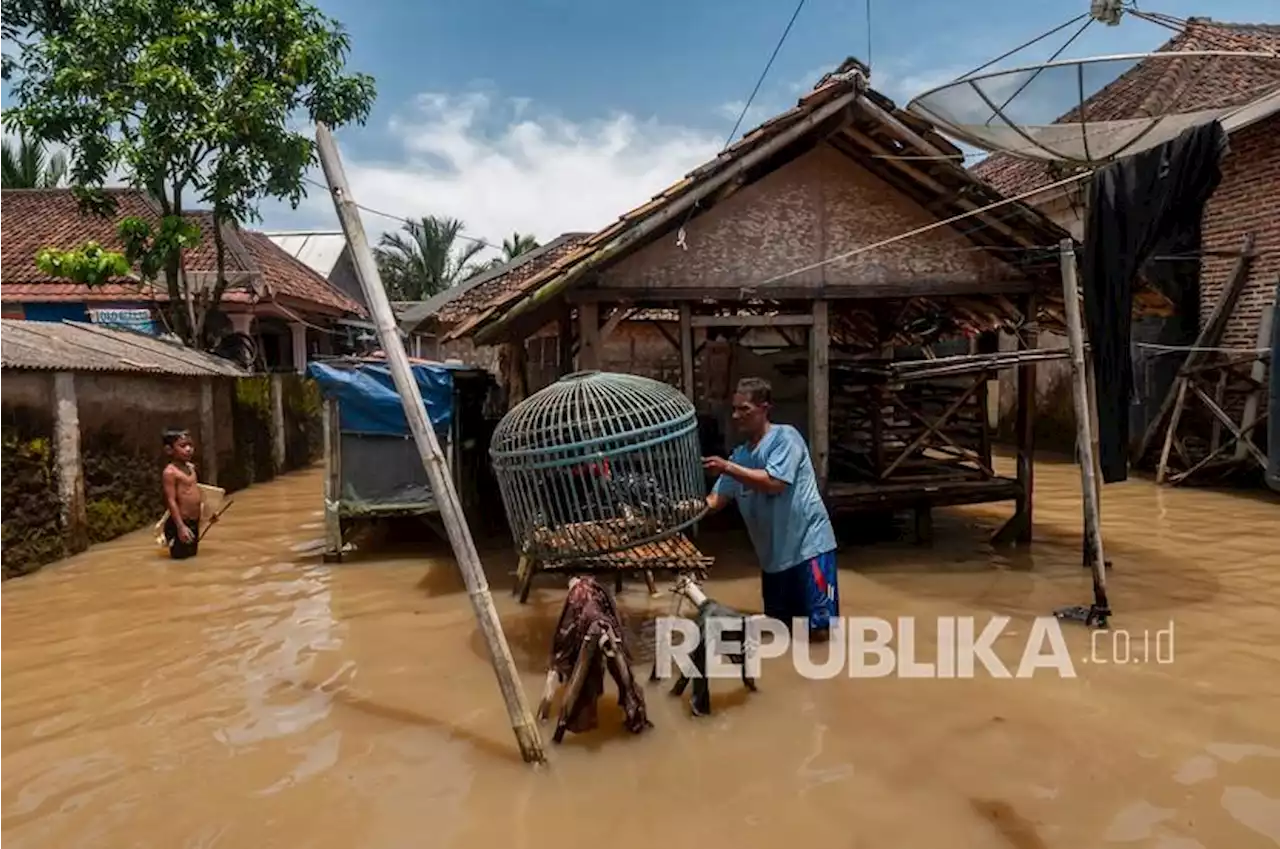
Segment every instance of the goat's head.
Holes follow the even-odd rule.
[[[677,578],[670,592],[681,598],[687,599],[696,605],[700,605],[707,601],[707,596],[698,583],[691,575],[681,574]]]

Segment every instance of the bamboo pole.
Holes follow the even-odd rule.
[[[528,704],[485,578],[474,542],[434,432],[429,423],[420,391],[413,377],[403,344],[355,203],[351,195],[335,141],[326,125],[318,122],[316,131],[320,159],[353,260],[357,276],[374,320],[386,359],[460,568],[503,695],[509,718],[524,760],[531,763],[545,763],[546,758],[534,716]]]
[[[1069,238],[1060,241],[1060,259],[1065,313],[1071,357],[1074,405],[1084,508],[1084,522],[1093,573],[1094,605],[1090,619],[1100,619],[1103,624],[1110,613],[1106,592],[1106,565],[1100,526],[1100,510],[1092,434],[1088,384],[1074,242]]]

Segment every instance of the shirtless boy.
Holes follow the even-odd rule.
[[[197,554],[203,495],[198,485],[195,467],[191,460],[194,454],[194,445],[187,430],[169,429],[164,433],[163,440],[170,461],[163,471],[163,486],[165,501],[169,514],[164,527],[165,538],[168,542],[172,559],[186,559]]]

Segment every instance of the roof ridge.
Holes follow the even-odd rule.
[[[1242,29],[1246,30],[1257,29],[1269,32],[1275,32],[1280,33],[1280,23],[1256,22],[1218,21],[1210,17],[1203,17],[1193,16],[1186,19],[1187,24],[1208,28],[1231,29]]]

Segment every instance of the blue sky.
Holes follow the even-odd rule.
[[[468,233],[496,241],[518,229],[547,240],[567,230],[595,230],[717,153],[793,10],[795,0],[434,0],[319,0],[322,10],[345,24],[354,43],[350,66],[376,76],[378,101],[366,127],[345,129],[337,135],[358,202],[405,218],[437,213],[463,218]],[[947,81],[1088,9],[1088,0],[871,0],[870,54],[873,86],[902,103],[926,87]],[[865,0],[807,0],[742,130],[793,104],[800,93],[848,55],[869,56]],[[1095,55],[1152,50],[1172,33],[1140,19],[1126,18],[1118,28],[1095,24],[1065,56]],[[1280,19],[1277,0],[1165,0],[1159,7],[1141,7],[1177,16],[1209,15],[1218,20],[1256,22]],[[264,228],[295,229],[337,227],[325,192],[315,190],[299,209],[264,204]],[[1040,60],[1066,39],[1067,30],[1015,57],[1025,63]],[[373,232],[397,227],[396,222],[369,216],[365,226]]]
[[[351,65],[376,76],[379,98],[368,126],[344,130],[338,136],[357,198],[364,205],[398,215],[446,214],[464,219],[470,234],[499,241],[512,230],[530,231],[546,241],[567,230],[594,230],[675,180],[719,150],[794,8],[794,0],[650,0],[642,3],[599,0],[445,0],[441,2],[322,0],[322,9],[348,26],[354,44]],[[1088,9],[1088,0],[990,0],[984,4],[947,0],[871,0],[870,52],[873,85],[903,103],[928,86],[945,82]],[[849,55],[868,58],[865,0],[807,0],[759,95],[743,130],[788,107],[827,70]],[[1065,55],[1094,55],[1151,50],[1172,33],[1141,19],[1127,18],[1116,28],[1095,24]],[[263,207],[267,226],[281,228],[335,225],[327,197],[319,191],[298,210]],[[1210,5],[1216,20],[1256,22],[1278,19],[1276,0],[1221,0]],[[1167,0],[1157,11],[1181,17],[1210,13],[1205,1]],[[1041,60],[1064,41],[1069,29],[1013,58],[1027,62]],[[395,228],[396,222],[367,216],[366,228]]]

